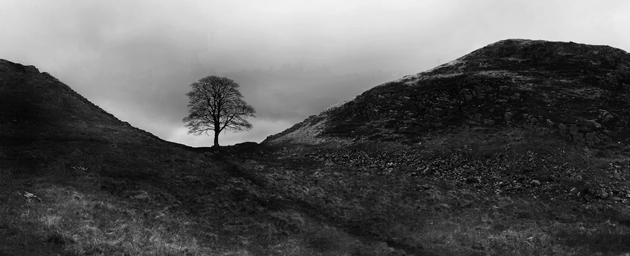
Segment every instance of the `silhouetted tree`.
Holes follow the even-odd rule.
[[[188,133],[196,135],[206,134],[210,131],[214,131],[214,148],[219,146],[218,139],[219,133],[225,129],[236,131],[250,130],[252,126],[244,117],[254,117],[255,112],[254,108],[245,102],[242,95],[238,90],[239,85],[232,80],[224,77],[212,76],[208,76],[192,84],[192,90],[186,94],[189,98],[189,115],[182,120],[189,129]]]

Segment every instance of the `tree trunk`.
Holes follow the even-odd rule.
[[[215,128],[214,135],[214,143],[213,147],[219,147],[219,143],[218,140],[219,134],[220,132],[216,129]]]

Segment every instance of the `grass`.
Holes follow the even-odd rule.
[[[445,255],[621,255],[630,252],[628,237],[627,206],[591,195],[581,196],[578,192],[590,189],[592,193],[604,184],[618,184],[615,189],[627,189],[628,185],[623,174],[629,165],[620,154],[611,158],[595,158],[590,151],[570,145],[549,135],[533,133],[526,130],[512,129],[500,133],[474,130],[464,130],[414,146],[403,146],[392,143],[367,144],[341,148],[296,147],[286,149],[296,161],[294,165],[282,165],[290,161],[262,159],[251,160],[241,166],[263,177],[266,184],[282,197],[306,202],[319,210],[318,217],[357,237],[366,240],[383,241],[391,251]],[[436,169],[432,172],[421,173],[429,167]],[[611,169],[617,176],[606,175]],[[583,196],[589,198],[589,202],[583,202]],[[470,183],[471,177],[479,177]]]
[[[518,129],[497,132],[470,129],[410,145],[391,143],[359,143],[349,146],[336,145],[238,149],[230,148],[205,152],[169,150],[148,147],[142,150],[131,144],[108,145],[74,148],[54,148],[55,158],[49,156],[46,149],[31,150],[22,147],[20,154],[38,162],[28,167],[4,161],[0,170],[0,244],[14,244],[7,249],[0,248],[10,255],[388,255],[623,255],[629,252],[630,213],[627,204],[611,198],[626,196],[614,191],[627,187],[629,162],[619,153],[599,157],[592,151]],[[606,200],[597,195],[602,188],[611,194]],[[25,197],[24,191],[34,194],[41,200]],[[577,194],[590,190],[588,195]]]
[[[195,237],[190,234],[190,226],[195,224],[191,220],[165,211],[141,210],[118,199],[103,195],[93,195],[82,193],[74,189],[45,183],[31,190],[33,194],[46,195],[41,198],[44,203],[30,201],[20,206],[14,214],[15,218],[3,219],[4,224],[14,228],[23,227],[29,227],[28,233],[35,234],[40,239],[59,246],[67,253],[71,255],[206,255],[208,249],[199,245]],[[9,208],[4,208],[2,212],[8,212]],[[12,200],[22,200],[16,197]],[[11,214],[2,214],[6,216]]]
[[[6,83],[0,92],[0,241],[0,255],[314,255],[616,255],[630,255],[630,161],[624,144],[604,140],[598,147],[576,146],[554,136],[552,130],[575,122],[566,118],[600,119],[593,110],[605,105],[619,119],[611,138],[625,139],[623,124],[626,102],[617,96],[595,100],[589,94],[582,100],[565,101],[563,94],[548,86],[581,65],[571,60],[561,65],[539,64],[542,70],[521,71],[512,79],[485,72],[479,80],[462,75],[442,76],[453,65],[431,73],[442,78],[417,87],[393,83],[365,92],[354,101],[328,113],[335,124],[323,132],[351,139],[313,146],[281,145],[270,147],[246,144],[218,149],[195,149],[166,142],[116,119],[47,74],[25,73],[22,65],[2,63],[1,71]],[[599,76],[608,76],[609,67],[601,66],[593,76],[575,75],[575,85],[599,84]],[[487,70],[490,61],[483,58],[465,63],[469,71]],[[496,60],[501,69],[521,70],[514,60]],[[576,103],[571,107],[541,104],[548,95],[555,102]],[[525,77],[540,90],[521,92]],[[527,113],[551,118],[533,121]],[[292,128],[319,121],[316,116]],[[507,110],[515,115],[509,121],[504,117]],[[565,138],[584,138],[565,132]],[[588,93],[582,87],[570,93]]]
[[[212,153],[162,150],[146,147],[127,155],[134,145],[120,145],[113,149],[108,145],[93,145],[78,150],[62,146],[33,152],[26,148],[21,148],[21,154],[38,161],[26,168],[21,161],[2,162],[0,186],[0,244],[9,246],[0,250],[4,255],[239,255],[336,255],[340,251],[347,251],[347,256],[358,250],[378,250],[335,227],[323,224],[302,211],[294,202],[280,198],[248,174],[240,172],[219,158],[211,159]],[[48,157],[47,151],[55,152],[56,158]]]

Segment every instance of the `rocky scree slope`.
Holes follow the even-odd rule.
[[[328,141],[354,141],[358,140],[381,141],[396,141],[406,143],[419,143],[438,133],[443,133],[459,127],[481,127],[492,128],[523,127],[547,133],[556,133],[575,143],[592,146],[601,145],[627,145],[630,136],[628,99],[630,87],[630,54],[622,50],[606,46],[598,46],[573,43],[512,39],[496,42],[455,60],[424,72],[374,87],[346,103],[328,109],[318,115],[314,115],[286,130],[265,140],[264,144],[276,144],[286,142],[316,144]]]

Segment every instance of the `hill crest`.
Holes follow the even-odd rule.
[[[290,142],[297,143],[316,144],[328,141],[353,141],[360,140],[397,141],[407,143],[418,143],[436,133],[441,133],[461,127],[479,127],[491,129],[503,129],[507,127],[526,127],[546,133],[556,133],[578,144],[599,145],[614,143],[628,143],[630,131],[627,127],[630,116],[628,108],[628,92],[630,88],[630,54],[622,50],[606,46],[597,46],[573,43],[518,39],[508,39],[491,44],[438,67],[377,86],[357,96],[354,100],[310,117],[277,135],[269,136],[263,143],[274,144]]]
[[[122,121],[94,104],[48,73],[39,71],[36,67],[23,65],[0,59],[0,126],[2,130],[0,134],[4,139],[19,143],[26,143],[37,140],[90,140],[114,142],[137,143],[157,142],[162,140],[153,135]]]

